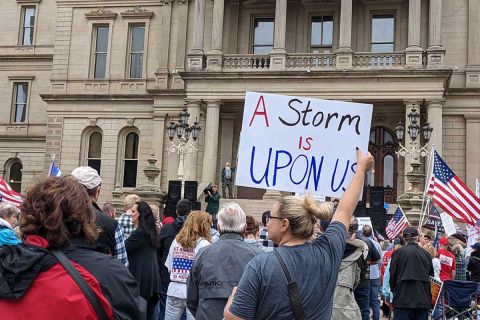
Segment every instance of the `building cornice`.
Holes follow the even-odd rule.
[[[99,7],[98,9],[85,13],[85,17],[89,20],[108,19],[114,20],[119,15],[115,12],[113,12],[108,10],[103,7]]]
[[[120,13],[123,18],[128,18],[132,19],[139,18],[145,18],[149,19],[154,16],[154,12],[150,11],[139,6],[137,6],[132,9],[130,9]]]
[[[94,94],[40,94],[41,99],[47,102],[74,101],[78,102],[87,101],[132,101],[142,101],[153,102],[153,98],[147,94],[114,94],[110,95]]]

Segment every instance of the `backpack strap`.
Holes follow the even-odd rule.
[[[301,301],[299,293],[299,289],[297,283],[293,281],[289,272],[283,260],[280,255],[275,248],[273,251],[282,269],[287,280],[287,287],[289,296],[290,304],[293,310],[295,316],[295,320],[305,320],[304,310]]]
[[[94,309],[97,315],[99,320],[107,320],[109,319],[97,296],[92,289],[83,278],[75,268],[69,260],[61,250],[52,250],[53,255],[55,256],[78,286],[83,292],[85,296],[90,303]]]

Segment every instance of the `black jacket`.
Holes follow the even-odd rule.
[[[59,286],[65,286],[65,283],[58,282],[58,268],[52,268],[59,263],[54,256],[47,250],[41,247],[30,244],[23,243],[15,246],[5,246],[0,249],[0,302],[4,299],[12,299],[22,303],[22,299],[28,295],[28,301],[46,301],[38,293],[49,291],[50,295]],[[91,245],[83,239],[70,239],[70,245],[64,252],[70,261],[78,264],[94,277],[100,285],[102,294],[107,300],[113,312],[115,319],[145,319],[146,313],[146,303],[140,296],[136,281],[123,264],[116,259],[101,252],[103,250]],[[40,319],[54,318],[55,311],[67,307],[72,304],[79,303],[78,298],[73,291],[68,291],[73,297],[54,295],[55,301],[51,301],[51,305],[43,305],[40,310],[38,304],[25,305],[25,309],[32,308],[24,313],[42,312]],[[41,281],[36,283],[36,290],[29,290],[40,274],[45,275]],[[53,282],[44,281],[49,278],[57,280]],[[77,319],[76,315],[72,314],[72,319]],[[25,318],[24,314],[19,319]],[[66,274],[64,268],[62,273]]]
[[[470,271],[471,275],[471,281],[478,282],[480,282],[480,251],[473,251],[470,256],[469,261],[467,266],[467,270]]]
[[[103,251],[112,255],[116,252],[116,247],[115,234],[118,224],[118,222],[101,211],[101,210],[95,202],[93,202],[93,209],[95,213],[95,221],[97,226],[101,229],[97,242],[104,248]]]
[[[148,301],[152,297],[159,293],[160,286],[156,255],[156,251],[154,247],[152,247],[149,241],[148,235],[142,228],[138,228],[132,232],[125,242],[126,249],[129,259],[129,270],[137,281],[140,287],[140,295]]]
[[[163,227],[160,232],[158,237],[159,241],[159,246],[157,250],[157,257],[158,265],[162,286],[168,286],[170,282],[170,275],[168,269],[165,265],[166,260],[168,256],[170,247],[177,234],[178,234],[183,225],[185,220],[186,220],[187,216],[181,216],[176,218],[176,219],[172,224],[168,224]]]
[[[434,277],[434,271],[431,256],[423,249],[419,247],[417,243],[408,243],[407,245],[395,251],[392,255],[390,269],[390,287],[393,294],[393,306],[400,308],[431,308],[431,293],[430,276]]]

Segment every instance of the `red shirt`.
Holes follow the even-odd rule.
[[[385,271],[389,261],[390,261],[392,255],[394,251],[394,249],[390,249],[392,250],[388,251],[383,255],[382,259],[381,270],[380,268],[381,274],[381,279],[383,279]]]
[[[451,253],[444,249],[439,249],[438,252],[438,257],[440,261],[441,265],[441,269],[440,276],[441,281],[452,280],[452,273],[456,268],[456,261],[455,256]]]

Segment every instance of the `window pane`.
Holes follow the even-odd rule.
[[[375,182],[375,174],[373,169],[372,169],[368,171],[367,170],[366,177],[366,185],[369,186],[373,186],[375,185],[374,180]]]
[[[15,162],[11,165],[10,170],[9,178],[9,183],[13,190],[17,191],[15,192],[20,192],[21,190],[22,173],[21,171],[23,167],[21,163],[19,162]]]
[[[322,17],[312,17],[311,34],[311,45],[321,45],[322,41],[321,42],[322,30]]]
[[[142,76],[143,62],[143,53],[134,53],[132,54],[131,55],[130,78],[141,78]]]
[[[101,158],[102,139],[102,135],[98,132],[95,132],[90,135],[88,151],[88,158]]]
[[[254,24],[254,45],[273,45],[274,29],[274,19],[270,18],[265,18],[261,19],[255,19]]]
[[[33,33],[34,29],[32,27],[28,27],[23,29],[22,45],[32,45],[33,43]]]
[[[379,42],[394,42],[394,19],[393,15],[374,15],[372,18],[372,43]]]
[[[22,83],[16,85],[16,103],[19,104],[25,104],[27,101],[28,84],[24,83]]]
[[[138,155],[138,136],[137,134],[132,132],[128,134],[126,138],[125,153],[125,159],[137,159]]]
[[[123,187],[136,187],[137,166],[137,160],[125,160],[124,165],[124,170]]]
[[[388,155],[384,157],[384,167],[383,182],[383,186],[392,188],[393,186],[394,165],[394,159],[392,155]]]
[[[395,142],[393,135],[389,132],[385,130],[384,131],[384,139],[383,143],[385,144],[390,143],[394,144]]]
[[[87,164],[88,166],[93,168],[97,170],[98,174],[100,174],[101,162],[101,160],[89,159],[87,162]]]
[[[15,112],[15,117],[14,122],[25,122],[26,110],[26,106],[24,105],[16,105]]]
[[[392,44],[372,44],[371,52],[393,52],[394,50],[394,45]]]
[[[375,135],[376,131],[374,130],[373,129],[370,133],[370,135],[369,142],[373,144],[376,144],[376,133]]]
[[[37,10],[33,7],[29,8],[25,8],[24,17],[24,26],[27,27],[33,27],[35,23],[35,10]]]
[[[322,45],[327,46],[331,46],[333,43],[333,17],[331,16],[325,16],[324,19],[322,31]]]
[[[28,84],[24,83],[19,83],[21,84],[16,84],[16,88],[15,89],[16,93],[15,98],[15,102],[14,117],[13,121],[16,122],[24,122],[26,117],[26,108],[28,89]]]
[[[95,63],[94,78],[104,78],[106,73],[106,62],[107,54],[103,53],[100,53],[95,55]]]
[[[131,43],[131,52],[143,52],[144,48],[144,37],[145,27],[143,26],[134,26],[132,27],[131,36],[132,36]]]
[[[273,46],[257,46],[253,48],[253,53],[256,54],[267,54],[271,51],[273,50]]]
[[[96,42],[96,52],[101,52],[105,53],[107,52],[108,44],[108,34],[109,30],[108,27],[97,27]]]

